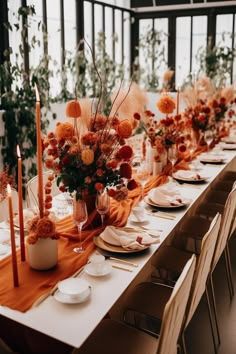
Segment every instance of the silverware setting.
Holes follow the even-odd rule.
[[[132,272],[133,270],[129,268],[123,267],[113,264],[112,263],[112,267],[120,270],[129,271],[127,272]]]
[[[164,212],[161,212],[153,210],[154,211],[148,211],[147,214],[150,215],[161,218],[165,219],[174,220],[176,217],[176,215],[169,214]]]

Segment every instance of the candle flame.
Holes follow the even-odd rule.
[[[11,195],[11,189],[10,184],[7,184],[7,191],[8,195]]]
[[[36,83],[35,85],[35,90],[36,98],[36,102],[40,102],[40,99],[38,89]]]
[[[20,158],[21,158],[21,154],[20,149],[18,144],[17,147],[17,157]]]

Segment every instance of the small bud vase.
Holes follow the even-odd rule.
[[[27,243],[27,249],[28,261],[31,268],[37,270],[48,270],[56,266],[57,265],[58,257],[58,241],[57,239],[45,238],[39,238],[36,243],[32,244]]]

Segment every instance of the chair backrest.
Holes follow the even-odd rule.
[[[188,301],[193,278],[196,262],[196,256],[193,254],[191,258],[186,264],[181,274],[176,283],[172,293],[168,301],[165,306],[160,333],[157,350],[157,354],[173,354],[177,353],[177,344],[180,333],[182,326],[185,313],[186,307]]]
[[[8,202],[7,198],[6,198],[1,202],[0,203],[0,222],[5,221],[7,221],[9,217]],[[11,190],[12,199],[13,213],[18,213],[18,192],[14,189]]]
[[[220,228],[221,216],[218,212],[212,221],[208,231],[207,231],[202,240],[201,249],[198,259],[194,276],[193,283],[188,304],[187,306],[186,315],[184,326],[186,328],[192,317],[205,291],[207,279],[210,272],[217,240]]]
[[[230,237],[233,231],[235,226],[234,226],[236,210],[236,184],[235,182],[230,193],[229,194],[225,204],[224,210],[221,222],[220,230],[213,258],[212,269],[213,270],[218,262],[220,257],[225,249],[228,238]]]
[[[36,176],[31,179],[28,182],[26,186],[26,203],[28,208],[37,208],[38,206],[38,176]],[[60,193],[60,192],[56,184],[56,183],[55,179],[52,183],[52,196],[54,196]],[[48,176],[52,174],[50,171],[47,171],[43,173],[43,180],[44,186],[48,180]]]

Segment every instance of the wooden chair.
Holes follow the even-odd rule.
[[[38,176],[35,176],[29,180],[26,185],[26,203],[28,208],[38,208],[38,195],[37,197],[38,189]],[[61,193],[56,184],[56,183],[55,179],[52,183],[52,196],[54,196],[60,193]],[[48,180],[48,176],[52,174],[50,171],[47,171],[43,173],[43,180],[44,186]]]
[[[206,284],[209,274],[210,274],[212,261],[220,227],[221,217],[218,213],[213,220],[208,230],[202,240],[201,251],[198,258],[189,300],[187,307],[184,321],[181,332],[182,345],[185,353],[187,352],[184,337],[185,330],[187,327],[204,293],[206,294],[213,340],[215,351],[217,351],[214,333],[213,322],[213,318],[209,300],[209,296]],[[144,331],[153,331],[153,326],[150,330],[149,323],[153,324],[155,318],[159,320],[163,311],[163,305],[166,300],[164,297],[161,302],[158,301],[159,295],[158,284],[150,282],[145,282],[138,285],[130,295],[127,300],[126,304],[126,308],[124,312],[124,320],[130,324],[130,313],[136,321],[131,323]],[[165,258],[161,257],[159,265],[158,260],[159,251],[157,251],[153,264],[161,268],[170,268],[169,264],[171,260],[171,270],[176,275],[180,275],[186,263],[186,258],[192,257],[191,253],[185,253],[185,258],[183,258],[183,251],[180,250],[171,246],[164,246],[165,253]],[[146,316],[148,320],[146,322],[148,328],[139,327],[140,321],[139,322],[140,317]],[[165,297],[168,298],[171,291],[171,287],[166,287]],[[141,324],[143,325],[144,321],[142,319]]]
[[[0,203],[0,222],[5,221],[7,221],[9,217],[8,202],[7,198],[6,198],[1,202]],[[12,199],[13,209],[13,213],[17,213],[18,211],[18,192],[14,189],[11,190]]]
[[[122,353],[135,354],[142,354],[146,353],[153,354],[177,354],[177,342],[182,325],[186,307],[188,300],[194,274],[196,259],[194,254],[186,264],[182,273],[174,287],[173,292],[171,288],[170,296],[167,300],[164,307],[162,323],[159,338],[155,338],[145,333],[123,323],[110,319],[106,319],[102,321],[84,344],[78,350],[74,350],[73,354],[77,353],[82,354],[92,354],[96,353],[111,354],[109,353],[118,354]],[[156,285],[159,291],[160,298],[163,290],[165,293],[165,286],[160,285]],[[158,307],[158,297],[156,300],[156,304]]]

